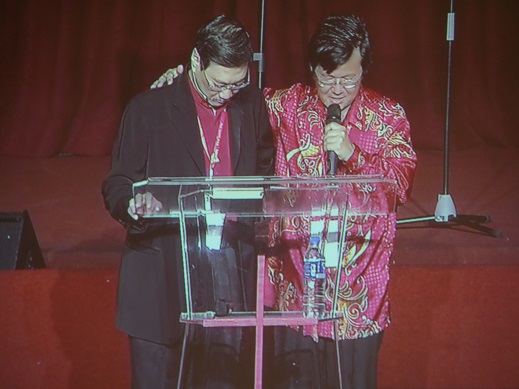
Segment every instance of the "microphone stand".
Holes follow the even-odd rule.
[[[264,33],[265,11],[265,0],[261,0],[261,10],[260,29],[260,33],[259,52],[253,54],[253,60],[258,62],[258,88],[262,89],[262,83],[264,68],[264,56],[263,51]]]
[[[443,193],[438,195],[438,202],[437,202],[434,215],[413,218],[409,218],[397,220],[397,225],[424,222],[434,222],[439,223],[443,227],[464,226],[483,234],[497,238],[505,238],[504,233],[482,225],[485,223],[490,222],[491,218],[485,215],[479,215],[457,214],[455,206],[452,197],[449,193],[449,162],[450,140],[449,124],[450,104],[451,73],[452,51],[452,43],[454,40],[454,28],[455,14],[453,10],[453,6],[454,0],[450,0],[450,12],[448,13],[447,24],[448,58],[447,76],[446,117],[444,139],[444,167],[443,174],[444,178],[443,189]]]

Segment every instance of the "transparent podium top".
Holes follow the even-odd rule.
[[[222,212],[231,217],[245,216],[249,217],[258,216],[268,217],[288,215],[302,215],[321,216],[329,212],[342,214],[347,206],[349,215],[380,215],[394,212],[396,201],[396,186],[394,181],[376,176],[349,176],[347,177],[298,178],[284,177],[218,177],[214,178],[196,177],[153,177],[133,185],[134,194],[151,193],[161,204],[159,211],[151,210],[144,216],[150,218],[167,218],[196,217],[207,213]]]
[[[185,319],[190,320],[212,318],[221,315],[250,313],[255,310],[255,263],[260,253],[282,252],[285,242],[274,242],[271,238],[271,231],[277,220],[299,216],[311,221],[311,234],[320,234],[328,267],[336,266],[344,246],[346,219],[352,216],[363,215],[372,216],[387,215],[395,210],[396,186],[394,181],[374,176],[347,176],[349,177],[297,178],[276,177],[152,178],[133,184],[134,194],[151,194],[158,202],[158,209],[149,209],[144,217],[167,223],[178,223],[180,236],[185,286],[186,308]],[[258,294],[263,293],[262,286],[258,285]],[[165,219],[179,219],[174,221]]]

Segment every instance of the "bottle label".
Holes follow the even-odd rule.
[[[325,263],[324,259],[320,258],[310,259],[305,261],[304,266],[304,276],[306,279],[310,279],[314,280],[319,279],[325,279]]]

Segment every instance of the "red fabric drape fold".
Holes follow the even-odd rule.
[[[32,157],[46,157],[64,154],[98,156],[110,154],[123,108],[132,96],[146,89],[167,67],[188,61],[197,29],[215,16],[223,13],[236,17],[248,28],[257,51],[259,49],[261,1],[196,0],[180,4],[166,0],[156,0],[148,2],[122,0],[81,2],[70,0],[43,2],[37,0],[3,1],[0,5],[1,66],[0,81],[0,155]],[[412,125],[414,143],[417,148],[440,149],[443,145],[446,108],[447,60],[446,24],[450,1],[375,1],[267,0],[264,43],[265,65],[264,86],[280,88],[302,81],[311,82],[306,59],[306,44],[317,25],[329,14],[358,14],[366,20],[373,47],[375,61],[366,79],[366,84],[399,101],[405,108]],[[499,147],[519,147],[519,135],[514,126],[512,105],[519,90],[512,68],[519,48],[518,26],[515,20],[519,6],[515,0],[456,0],[455,4],[456,24],[453,52],[450,115],[452,147],[459,148],[488,146]]]

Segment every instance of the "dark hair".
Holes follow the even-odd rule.
[[[372,62],[371,49],[367,30],[363,21],[357,16],[330,16],[321,24],[313,35],[310,41],[308,54],[310,66],[313,72],[319,64],[327,73],[333,72],[336,68],[345,63],[349,60],[354,50],[358,48],[360,52],[362,60],[361,62],[364,75]]]
[[[200,56],[202,68],[206,68],[212,62],[228,68],[236,68],[246,66],[252,61],[253,53],[249,35],[243,26],[235,20],[225,16],[221,15],[205,26],[200,29],[197,33],[197,38],[195,46]]]

